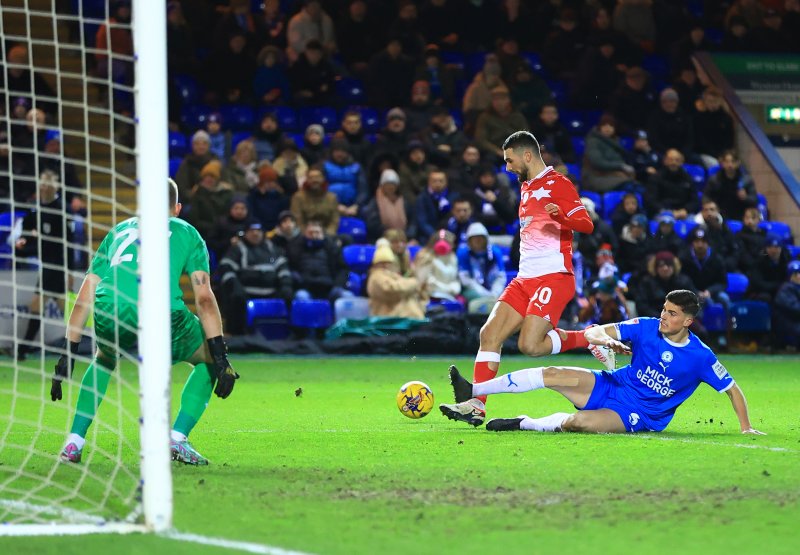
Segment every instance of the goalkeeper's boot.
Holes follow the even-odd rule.
[[[454,364],[449,367],[450,382],[453,388],[454,396],[456,403],[462,403],[473,398],[472,389],[472,384],[462,376]]]
[[[82,454],[82,449],[78,447],[75,443],[68,443],[62,450],[59,457],[62,462],[67,462],[76,464],[81,462]]]
[[[480,426],[485,421],[485,407],[484,403],[477,399],[473,398],[461,403],[449,404],[441,404],[439,407],[443,415],[452,420],[465,422],[473,426]]]
[[[521,430],[520,423],[528,416],[521,416],[514,418],[496,418],[489,420],[486,424],[486,429],[490,431],[500,432],[501,431],[517,431]]]
[[[589,350],[595,358],[603,364],[608,371],[613,371],[616,367],[616,353],[610,348],[604,345],[590,345]]]
[[[203,466],[208,465],[210,462],[192,447],[188,440],[180,441],[171,440],[170,445],[172,460],[180,462],[188,465]]]

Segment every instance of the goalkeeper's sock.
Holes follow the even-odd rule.
[[[173,426],[173,431],[188,437],[194,427],[200,419],[207,406],[213,392],[213,385],[207,364],[202,363],[196,365],[186,382],[182,392],[180,409]]]
[[[111,375],[111,371],[104,368],[98,364],[97,360],[94,360],[87,369],[83,377],[75,414],[72,425],[71,432],[81,437],[85,437],[107,390]]]

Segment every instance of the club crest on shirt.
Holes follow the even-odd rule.
[[[669,351],[663,351],[661,355],[661,360],[666,363],[669,364],[673,359],[673,354]]]
[[[628,419],[629,422],[631,426],[635,426],[638,422],[640,417],[637,413],[630,413]]]

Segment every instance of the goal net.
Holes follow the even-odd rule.
[[[166,52],[164,38],[157,30],[165,28],[163,0],[147,0],[138,11],[146,18],[147,40],[137,39],[137,3],[85,0],[2,0],[0,7],[0,273],[0,348],[5,356],[0,356],[0,534],[67,533],[161,529],[171,526],[171,480],[168,456],[169,354],[168,301],[146,318],[153,302],[162,303],[168,296],[166,181]],[[141,232],[140,269],[142,287],[154,294],[140,296],[139,353],[119,353],[120,360],[86,438],[80,464],[60,462],[59,454],[72,425],[83,378],[96,346],[90,317],[71,378],[63,383],[63,399],[52,402],[50,390],[55,363],[64,351],[65,322],[94,250],[112,226],[132,216],[139,216]],[[83,380],[86,389],[99,380]]]

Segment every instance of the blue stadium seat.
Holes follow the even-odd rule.
[[[627,193],[626,191],[609,191],[603,195],[603,203],[602,217],[605,219],[609,219],[615,208],[622,200]],[[635,193],[641,207],[643,204],[642,198],[639,193]]]
[[[294,141],[298,148],[301,149],[304,147],[304,134],[300,133],[285,133],[286,137]]]
[[[711,177],[720,171],[721,167],[722,166],[716,165],[707,169],[707,177],[709,178]]]
[[[364,289],[365,283],[360,274],[353,272],[349,272],[348,278],[347,282],[345,286],[347,290],[351,291],[355,295],[360,295]]]
[[[451,109],[450,112],[451,116],[453,117],[454,123],[459,130],[463,130],[463,115],[460,109]]]
[[[587,130],[597,125],[604,112],[601,110],[586,110],[581,113],[583,114],[582,118]]]
[[[700,165],[694,164],[684,164],[683,167],[687,172],[698,190],[703,190],[705,186],[706,176],[706,172],[704,167]]]
[[[732,300],[737,300],[741,298],[747,290],[749,285],[749,280],[746,275],[740,273],[732,272],[727,274],[727,280],[728,282],[726,291]]]
[[[507,285],[517,276],[518,272],[517,270],[508,270],[504,273],[506,273],[506,285]]]
[[[580,196],[588,198],[594,202],[595,206],[595,210],[598,214],[602,214],[603,201],[602,196],[598,193],[591,191],[580,191]],[[568,163],[567,168],[571,167]]]
[[[648,224],[649,228],[649,232],[651,235],[655,235],[657,231],[659,226],[659,222],[655,218],[650,220]]]
[[[765,333],[770,331],[771,327],[771,313],[769,304],[759,301],[741,301],[732,303],[730,311],[731,317],[731,329],[736,332],[753,333]]]
[[[475,74],[482,70],[485,60],[486,52],[474,52],[466,55],[466,78],[471,80]]]
[[[669,64],[666,58],[660,55],[655,54],[651,54],[645,56],[642,62],[642,68],[653,76],[655,77],[668,78],[669,74]]]
[[[222,105],[219,109],[223,122],[224,128],[233,131],[242,131],[252,129],[256,123],[253,109],[248,106],[239,104]]]
[[[759,223],[759,227],[763,229],[768,233],[776,235],[781,238],[784,244],[788,245],[793,243],[792,232],[790,226],[784,222],[776,221],[763,221]]]
[[[520,52],[520,56],[524,58],[528,63],[533,71],[535,73],[541,76],[546,76],[546,71],[541,61],[541,58],[538,52],[527,51],[525,52]]]
[[[169,173],[170,177],[174,179],[175,176],[184,158],[178,157],[170,157],[169,162]]]
[[[249,131],[242,131],[233,134],[231,138],[231,148],[234,152],[239,143],[245,140],[250,139],[253,135],[253,133]]]
[[[757,207],[761,215],[763,220],[769,220],[769,214],[767,200],[765,196],[761,193],[757,193]]]
[[[632,151],[634,145],[635,139],[632,137],[626,136],[622,136],[618,139],[620,144],[626,151]]]
[[[579,160],[583,155],[585,150],[585,137],[580,137],[572,136],[571,139],[576,156]]]
[[[563,81],[557,80],[546,80],[547,84],[551,91],[552,98],[558,105],[562,105],[566,101],[567,95],[567,90],[566,85]]]
[[[329,327],[332,323],[333,315],[330,304],[327,300],[294,300],[292,303],[290,324],[297,327],[317,329]]]
[[[632,272],[626,272],[619,278],[627,285],[632,275]]]
[[[465,311],[464,307],[461,303],[457,301],[443,300],[433,300],[427,305],[426,312],[437,307],[442,307],[445,312],[456,313],[462,313]]]
[[[259,112],[258,121],[254,122],[254,127],[258,125],[263,117],[268,113],[274,113],[277,119],[278,125],[281,130],[285,132],[305,132],[305,126],[301,127],[298,117],[293,108],[284,106],[275,106],[263,109]]]
[[[737,220],[725,220],[725,222],[732,233],[735,234],[739,233],[743,227],[742,222]]]
[[[369,304],[369,300],[365,297],[358,296],[354,297],[340,298],[335,301],[334,306],[335,321],[339,321],[343,319],[362,319],[370,317]]]
[[[287,338],[289,334],[288,319],[288,312],[285,301],[281,299],[250,299],[247,303],[247,323],[248,327],[254,327],[261,335],[267,339],[283,339]]]
[[[188,152],[188,142],[186,136],[182,133],[174,131],[169,131],[168,135],[169,155],[171,157],[182,157]]]
[[[19,220],[23,218],[27,215],[27,211],[18,211],[12,212],[4,212],[0,213],[0,245],[6,245],[10,234],[17,222]]]
[[[510,246],[504,245],[496,245],[502,254],[502,260],[505,268],[509,265],[510,261]]]
[[[792,259],[799,259],[800,257],[800,246],[789,245],[787,248],[788,249]]]
[[[441,51],[441,60],[443,64],[450,66],[455,69],[463,73],[466,69],[466,58],[464,54],[460,52],[450,51]]]
[[[339,123],[338,117],[335,109],[328,107],[318,107],[314,108],[301,108],[298,113],[302,129],[305,130],[308,125],[314,124],[318,124],[322,125],[326,132],[334,132],[338,129]]]
[[[348,245],[343,248],[343,256],[346,263],[351,271],[359,273],[363,273],[368,271],[376,248],[372,245]]]
[[[724,37],[724,30],[719,28],[715,28],[707,27],[705,30],[705,37],[713,44],[718,46],[721,44]]]
[[[726,332],[728,327],[728,318],[723,304],[709,303],[703,307],[702,322],[707,331],[712,332]]]
[[[581,174],[581,166],[578,164],[565,164],[569,175],[575,178],[576,181],[580,182]]]
[[[582,113],[578,111],[566,110],[559,110],[559,120],[567,129],[571,135],[583,137],[587,134],[587,127],[584,121],[584,118]]]
[[[337,233],[350,235],[353,239],[355,243],[360,244],[366,242],[367,227],[364,221],[358,218],[352,217],[341,217]]]
[[[199,101],[202,97],[201,88],[193,77],[186,75],[176,75],[173,80],[173,83],[177,92],[183,103],[188,104],[193,104]]]
[[[346,104],[362,104],[366,102],[366,95],[363,82],[359,79],[345,77],[340,79],[336,83],[336,93],[339,98],[343,99]]]
[[[210,107],[202,104],[185,104],[181,111],[181,122],[193,132],[198,129],[205,128],[208,115],[214,110]]]
[[[407,249],[409,253],[410,260],[414,260],[418,252],[421,248],[421,246],[419,245],[409,245],[408,244]]]
[[[377,133],[381,126],[382,121],[378,112],[378,111],[372,108],[360,107],[358,109],[361,114],[362,120],[362,125],[366,133]]]
[[[676,233],[681,239],[685,239],[691,231],[693,229],[698,225],[694,220],[677,220],[674,228]]]

